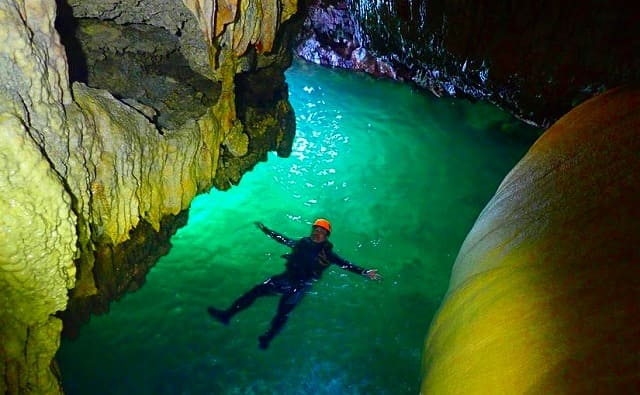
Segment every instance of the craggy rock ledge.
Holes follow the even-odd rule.
[[[290,152],[295,124],[283,74],[291,61],[288,49],[297,6],[295,1],[256,2],[169,0],[90,2],[86,1],[0,0],[0,70],[0,206],[3,214],[0,218],[0,393],[60,394],[62,390],[54,359],[63,325],[71,336],[90,312],[106,311],[111,300],[140,286],[149,267],[168,250],[170,235],[186,221],[186,211],[195,195],[213,187],[227,189],[271,150],[285,156]]]

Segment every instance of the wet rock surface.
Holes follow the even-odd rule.
[[[522,3],[511,5],[492,2],[465,2],[392,0],[385,2],[318,0],[312,2],[298,54],[309,61],[333,66],[364,70],[374,75],[409,81],[440,96],[446,95],[488,100],[506,109],[527,122],[546,127],[570,109],[586,99],[618,85],[640,81],[640,44],[633,38],[640,36],[640,27],[635,16],[640,10],[640,6],[620,0],[612,3],[589,2],[578,4],[566,1],[556,2],[550,1]],[[355,62],[354,56],[363,61]]]
[[[378,56],[368,51],[361,41],[359,36],[361,27],[347,1],[321,0],[311,1],[304,24],[304,29],[300,35],[296,53],[305,60],[322,65],[363,71],[378,77],[384,77],[396,79],[404,79],[410,76],[401,73],[402,67],[398,65],[393,65],[383,56]]]

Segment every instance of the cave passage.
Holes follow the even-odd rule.
[[[188,224],[173,237],[173,249],[151,271],[143,288],[112,304],[109,314],[92,318],[75,341],[64,340],[58,355],[66,394],[394,394],[415,394],[419,392],[422,346],[431,320],[447,288],[451,266],[467,232],[508,171],[523,156],[538,132],[490,105],[451,99],[437,99],[413,91],[408,86],[339,70],[331,70],[296,61],[287,74],[291,102],[296,111],[297,133],[291,157],[285,159],[270,155],[267,163],[260,163],[240,181],[240,185],[226,192],[214,191],[194,199]],[[257,220],[294,238],[308,235],[310,221],[319,216],[331,219],[334,229],[331,239],[340,255],[362,266],[379,269],[385,280],[379,284],[334,267],[330,269],[292,313],[289,322],[267,351],[258,350],[257,337],[265,331],[275,311],[278,298],[263,298],[224,327],[207,316],[206,306],[225,307],[249,287],[282,270],[284,247],[267,238],[252,223]]]

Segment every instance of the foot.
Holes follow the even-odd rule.
[[[229,313],[225,310],[221,310],[211,307],[210,306],[207,310],[210,315],[224,325],[228,325],[231,317],[230,317]]]
[[[265,350],[268,348],[271,340],[271,338],[266,335],[263,335],[259,337],[259,348]]]

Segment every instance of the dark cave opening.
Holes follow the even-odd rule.
[[[82,47],[75,34],[79,25],[73,15],[73,10],[65,0],[56,0],[57,12],[55,23],[55,27],[59,34],[62,43],[65,48],[67,57],[70,83],[77,81],[87,83],[88,77],[88,73],[86,60],[86,56],[83,51]]]

